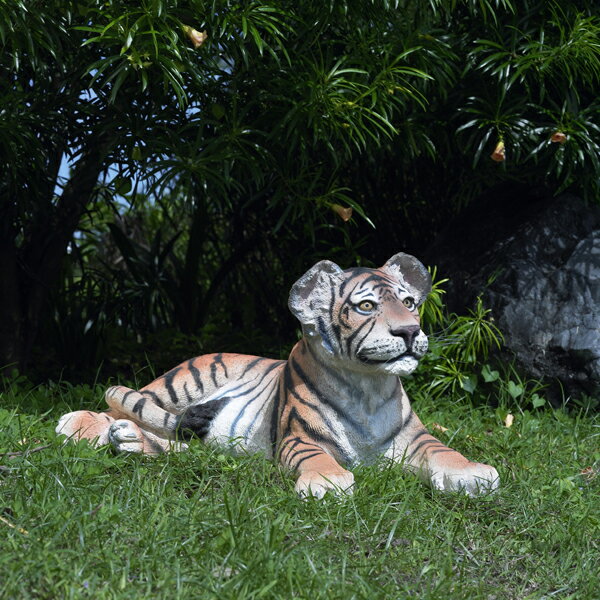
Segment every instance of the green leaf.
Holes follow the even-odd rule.
[[[524,389],[521,385],[517,384],[511,380],[509,380],[507,386],[507,390],[510,396],[514,399],[521,397],[524,391]]]
[[[132,188],[132,184],[131,179],[123,177],[118,177],[113,180],[116,193],[123,196],[129,193]]]
[[[495,370],[491,370],[491,365],[485,364],[482,369],[481,374],[483,378],[486,383],[490,383],[498,380],[499,376],[499,372]]]
[[[531,400],[532,405],[534,408],[538,408],[545,405],[546,404],[546,400],[538,395],[539,394],[533,394]]]
[[[463,378],[461,378],[461,386],[467,393],[473,394],[477,387],[478,381],[477,375],[473,374]]]
[[[222,119],[226,112],[225,108],[220,104],[212,104],[210,109],[213,116],[217,119]]]
[[[131,153],[131,158],[134,160],[138,161],[142,160],[142,149],[139,145],[135,145],[132,150]]]

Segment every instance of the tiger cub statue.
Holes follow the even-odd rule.
[[[236,354],[212,354],[189,359],[138,391],[122,386],[108,388],[105,398],[110,409],[103,413],[76,411],[61,417],[56,431],[76,439],[90,439],[97,445],[109,443],[118,451],[154,454],[188,447],[183,441],[193,434],[209,443],[225,446],[237,454],[261,452],[296,472],[296,492],[321,498],[328,490],[352,492],[354,477],[348,466],[369,462],[383,456],[422,476],[434,489],[465,492],[470,495],[494,490],[500,481],[495,467],[470,461],[429,434],[411,408],[399,377],[412,374],[428,347],[427,337],[420,328],[418,309],[431,289],[430,274],[416,258],[399,252],[378,269],[354,268],[343,270],[331,261],[318,262],[292,286],[288,307],[301,323],[304,337],[294,346],[287,361]]]

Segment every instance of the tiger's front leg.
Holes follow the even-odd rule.
[[[402,432],[395,441],[392,458],[401,462],[410,470],[414,471],[435,489],[448,492],[461,491],[471,496],[491,492],[499,486],[499,475],[494,467],[481,463],[472,462],[456,451],[448,447],[428,432],[413,412],[410,419],[410,429]]]
[[[282,441],[280,448],[280,458],[283,465],[297,472],[298,476],[295,487],[296,492],[302,497],[312,496],[321,499],[329,489],[337,493],[346,493],[351,494],[354,482],[354,474],[340,466],[337,462],[324,448],[313,442],[300,437],[290,436]]]
[[[61,417],[56,428],[56,433],[61,434],[76,440],[88,439],[94,446],[98,447],[109,444],[118,452],[133,453],[141,453],[151,455],[160,454],[167,451],[179,451],[187,449],[187,445],[180,442],[174,442],[168,439],[160,437],[152,432],[145,430],[133,421],[125,418],[118,411],[111,410],[101,413],[97,413],[90,411],[77,411],[66,414]]]

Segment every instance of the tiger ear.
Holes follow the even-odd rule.
[[[293,285],[290,292],[288,304],[291,311],[300,322],[307,333],[315,332],[317,318],[330,303],[332,286],[340,282],[343,271],[339,266],[329,260],[323,260],[316,264],[299,279]]]
[[[431,275],[420,261],[411,255],[403,253],[398,253],[390,258],[381,269],[386,271],[391,274],[403,284],[408,286],[417,293],[417,304],[421,304],[430,292],[432,288]]]

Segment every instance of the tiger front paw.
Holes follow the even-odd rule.
[[[499,476],[497,471],[494,467],[480,463],[471,463],[463,469],[457,470],[443,470],[432,473],[430,477],[431,486],[435,489],[447,492],[463,492],[470,496],[474,496],[489,493],[498,488],[499,484]]]
[[[131,420],[125,419],[119,419],[112,424],[108,431],[108,440],[117,452],[136,453],[142,453],[148,455],[158,455],[168,451],[179,452],[189,449],[187,444],[160,437],[150,431],[144,429]]]
[[[311,496],[321,500],[327,491],[332,490],[336,495],[353,493],[354,477],[353,473],[343,470],[342,471],[333,473],[322,474],[315,471],[308,471],[301,474],[296,483],[295,489],[299,496],[303,498]]]

